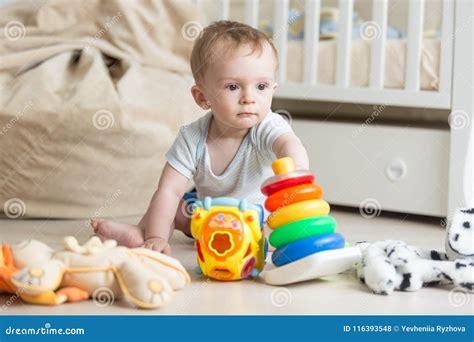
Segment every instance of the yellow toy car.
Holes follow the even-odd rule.
[[[263,208],[258,205],[251,205],[245,200],[239,200],[232,198],[222,197],[216,198],[206,197],[201,201],[196,201],[193,205],[193,215],[191,223],[191,231],[195,240],[195,247],[197,251],[197,259],[200,269],[204,275],[214,279],[225,281],[244,279],[250,276],[256,277],[263,269],[266,255],[267,245],[263,232]]]

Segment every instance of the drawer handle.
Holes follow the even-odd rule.
[[[400,158],[396,158],[389,162],[389,163],[386,168],[386,175],[390,181],[395,182],[401,181],[402,180],[406,177],[407,173],[407,165],[405,161]]]

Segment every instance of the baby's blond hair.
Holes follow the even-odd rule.
[[[195,42],[191,56],[191,69],[196,83],[200,83],[208,66],[216,57],[223,58],[225,53],[230,52],[242,45],[246,44],[250,45],[252,54],[256,52],[260,54],[265,44],[268,43],[273,50],[278,66],[278,53],[270,38],[260,31],[248,25],[233,21],[223,21],[214,22],[205,28],[200,36]],[[224,48],[217,51],[216,47],[218,43],[225,43]]]

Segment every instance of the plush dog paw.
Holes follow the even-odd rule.
[[[388,241],[383,243],[379,242],[371,244],[361,244],[360,247],[363,255],[362,260],[358,267],[357,273],[360,280],[364,282],[374,293],[385,295],[392,293],[396,287],[400,284],[401,278],[387,256],[386,247],[393,241]]]
[[[11,279],[13,284],[18,288],[22,288],[25,294],[34,295],[38,295],[44,292],[53,291],[59,287],[65,267],[63,263],[58,260],[51,260],[42,266],[25,268],[14,274]]]
[[[137,248],[132,250],[133,255],[137,257],[148,267],[154,272],[167,280],[174,290],[180,290],[190,283],[190,279],[189,275],[179,261],[169,256],[162,253],[158,253],[145,248]]]
[[[173,290],[167,279],[152,271],[138,258],[136,257],[124,261],[120,268],[117,270],[116,275],[122,291],[126,299],[135,305],[141,308],[158,308],[171,301],[173,294]]]

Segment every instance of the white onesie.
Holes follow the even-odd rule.
[[[263,204],[265,197],[259,190],[264,180],[274,175],[270,164],[277,158],[272,150],[273,141],[282,134],[293,131],[290,126],[279,114],[271,112],[267,114],[263,121],[251,128],[245,137],[232,161],[221,175],[217,176],[212,171],[206,140],[212,116],[212,111],[199,119],[181,128],[172,146],[166,154],[167,162],[175,169],[189,179],[193,178],[196,187],[198,200],[206,196],[217,197],[231,197],[239,199],[246,198],[250,203]]]

